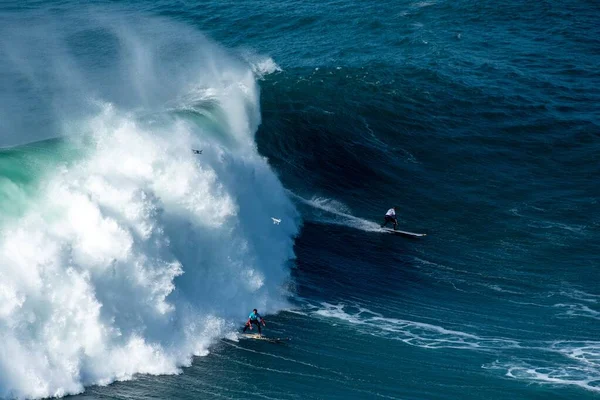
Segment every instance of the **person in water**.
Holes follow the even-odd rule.
[[[251,330],[253,329],[252,325],[255,324],[258,328],[259,336],[262,332],[261,331],[261,323],[263,327],[264,326],[266,325],[264,320],[260,314],[258,313],[257,309],[253,309],[252,313],[249,314],[248,320],[245,325],[243,332],[245,332],[248,328]]]
[[[385,215],[385,219],[383,224],[381,226],[382,228],[386,226],[389,222],[393,223],[394,230],[398,229],[397,228],[397,223],[396,212],[397,208],[398,207],[394,206],[387,211]]]

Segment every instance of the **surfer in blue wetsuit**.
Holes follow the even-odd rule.
[[[396,212],[397,208],[398,207],[394,206],[387,211],[385,215],[385,219],[383,224],[381,226],[382,228],[386,226],[389,222],[392,222],[395,230],[397,229],[397,223]]]
[[[259,335],[262,333],[261,330],[261,323],[263,327],[264,326],[266,325],[264,320],[260,314],[258,313],[257,309],[253,309],[252,313],[249,314],[248,320],[245,325],[243,332],[245,332],[249,328],[250,330],[254,329],[252,327],[253,324],[257,325],[258,329]]]

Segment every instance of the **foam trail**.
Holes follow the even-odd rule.
[[[16,177],[0,165],[0,196],[6,204],[19,203],[14,212],[0,223],[0,398],[40,398],[81,392],[86,385],[129,379],[136,373],[170,374],[191,363],[191,355],[204,355],[217,338],[230,334],[254,306],[268,314],[287,306],[288,261],[293,257],[293,238],[298,232],[299,216],[281,184],[256,149],[253,135],[260,121],[258,88],[250,66],[232,58],[193,30],[152,19],[112,26],[101,19],[88,22],[96,27],[91,32],[120,44],[117,60],[101,60],[108,70],[91,69],[64,44],[69,35],[81,34],[78,23],[66,29],[65,37],[54,37],[40,57],[71,69],[67,71],[41,72],[33,54],[40,48],[8,45],[16,68],[28,67],[27,82],[36,87],[40,75],[49,74],[62,95],[70,95],[82,105],[76,111],[66,108],[51,116],[68,139],[39,143],[47,157],[41,158],[28,147],[5,153],[22,173]],[[45,31],[42,24],[30,34],[42,43],[56,31]],[[276,215],[283,221],[274,227],[269,216]],[[202,155],[193,154],[190,148],[203,148]],[[68,74],[76,78],[70,82],[60,80]]]
[[[529,362],[517,360],[512,362],[501,362],[497,361],[491,364],[482,366],[486,369],[503,371],[506,377],[542,385],[565,386],[575,386],[593,392],[600,393],[600,375],[595,367],[583,364],[578,364],[567,366],[560,366],[548,364],[543,366],[537,365],[533,365]]]
[[[322,212],[315,215],[305,215],[305,218],[312,218],[319,222],[347,226],[357,229],[369,232],[378,232],[382,231],[380,225],[372,221],[360,218],[352,215],[348,207],[337,201],[325,198],[314,197],[309,200],[288,191],[291,197],[297,200],[301,203],[309,206],[314,209]]]
[[[481,366],[485,369],[497,370],[508,377],[534,383],[576,386],[594,392],[600,392],[600,368],[600,342],[596,341],[523,341],[499,337],[487,337],[421,322],[387,317],[356,304],[350,305],[341,303],[333,304],[323,302],[319,304],[309,304],[305,306],[308,314],[320,318],[336,319],[342,321],[366,334],[388,339],[401,341],[408,345],[428,349],[450,348],[457,351],[464,350],[492,353],[497,357],[497,361]],[[526,360],[521,358],[524,352],[529,355]]]
[[[519,343],[513,340],[502,338],[487,338],[464,332],[449,329],[426,323],[386,317],[381,314],[359,306],[350,306],[343,304],[331,304],[323,302],[318,306],[313,306],[311,313],[317,316],[342,320],[354,325],[368,333],[375,336],[401,341],[409,345],[430,349],[441,348],[448,348],[487,351],[500,348],[505,349],[520,348]]]

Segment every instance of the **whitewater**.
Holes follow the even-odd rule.
[[[0,150],[0,197],[3,210],[0,225],[0,398],[37,398],[80,393],[89,385],[130,379],[136,374],[173,374],[190,365],[194,355],[206,355],[212,343],[238,330],[248,311],[256,307],[265,315],[286,308],[290,291],[290,262],[294,257],[293,244],[300,225],[299,214],[265,158],[258,154],[253,137],[260,122],[258,78],[280,69],[270,58],[255,55],[251,58],[223,49],[192,29],[160,19],[128,19],[91,12],[62,23],[60,18],[44,17],[42,23],[26,29],[20,19],[2,19],[0,46],[2,69],[12,75],[0,99],[4,150]],[[73,37],[112,43],[93,52],[71,46]],[[33,110],[26,122],[12,110],[25,107]],[[271,217],[281,218],[281,224],[273,225]],[[190,149],[203,149],[201,156]]]

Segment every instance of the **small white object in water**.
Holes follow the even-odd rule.
[[[281,219],[277,219],[273,217],[270,218],[272,219],[274,224],[279,225],[281,221]]]

